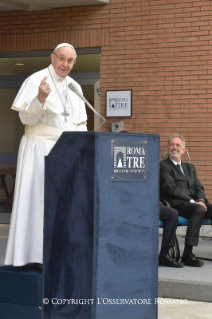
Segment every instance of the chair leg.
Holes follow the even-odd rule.
[[[169,256],[173,259],[175,259],[176,254],[175,253],[175,247],[171,247],[169,250]]]
[[[177,236],[175,233],[175,257],[176,261],[179,261],[180,257],[180,250]]]

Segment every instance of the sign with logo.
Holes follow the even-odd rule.
[[[124,117],[131,116],[131,107],[132,95],[132,91],[130,90],[124,90],[120,91],[106,91],[106,116],[109,117]]]
[[[116,139],[111,140],[111,150],[112,154],[111,159],[111,181],[143,181],[147,180],[147,141],[143,140],[139,141],[140,140]]]

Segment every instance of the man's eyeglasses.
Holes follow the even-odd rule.
[[[68,64],[71,64],[76,60],[72,59],[68,59],[68,60],[62,57],[57,56],[57,55],[54,51],[53,54],[55,54],[55,55],[61,63],[65,63],[67,61]]]

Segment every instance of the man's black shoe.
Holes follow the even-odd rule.
[[[184,264],[176,261],[167,254],[167,255],[163,257],[159,256],[159,266],[164,266],[169,267],[180,268],[184,267]]]
[[[203,261],[200,260],[196,258],[197,257],[193,254],[191,253],[185,256],[183,255],[181,259],[181,262],[185,263],[184,264],[184,265],[192,267],[200,267],[204,265]]]

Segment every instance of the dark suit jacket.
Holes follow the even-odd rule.
[[[197,177],[196,171],[194,165],[188,163],[184,163],[180,162],[186,175],[184,175],[180,171],[169,158],[166,159],[160,162],[160,199],[168,201],[171,207],[184,203],[185,201],[188,202],[192,199],[196,200],[199,199],[203,199],[207,201],[204,191],[204,189]]]

